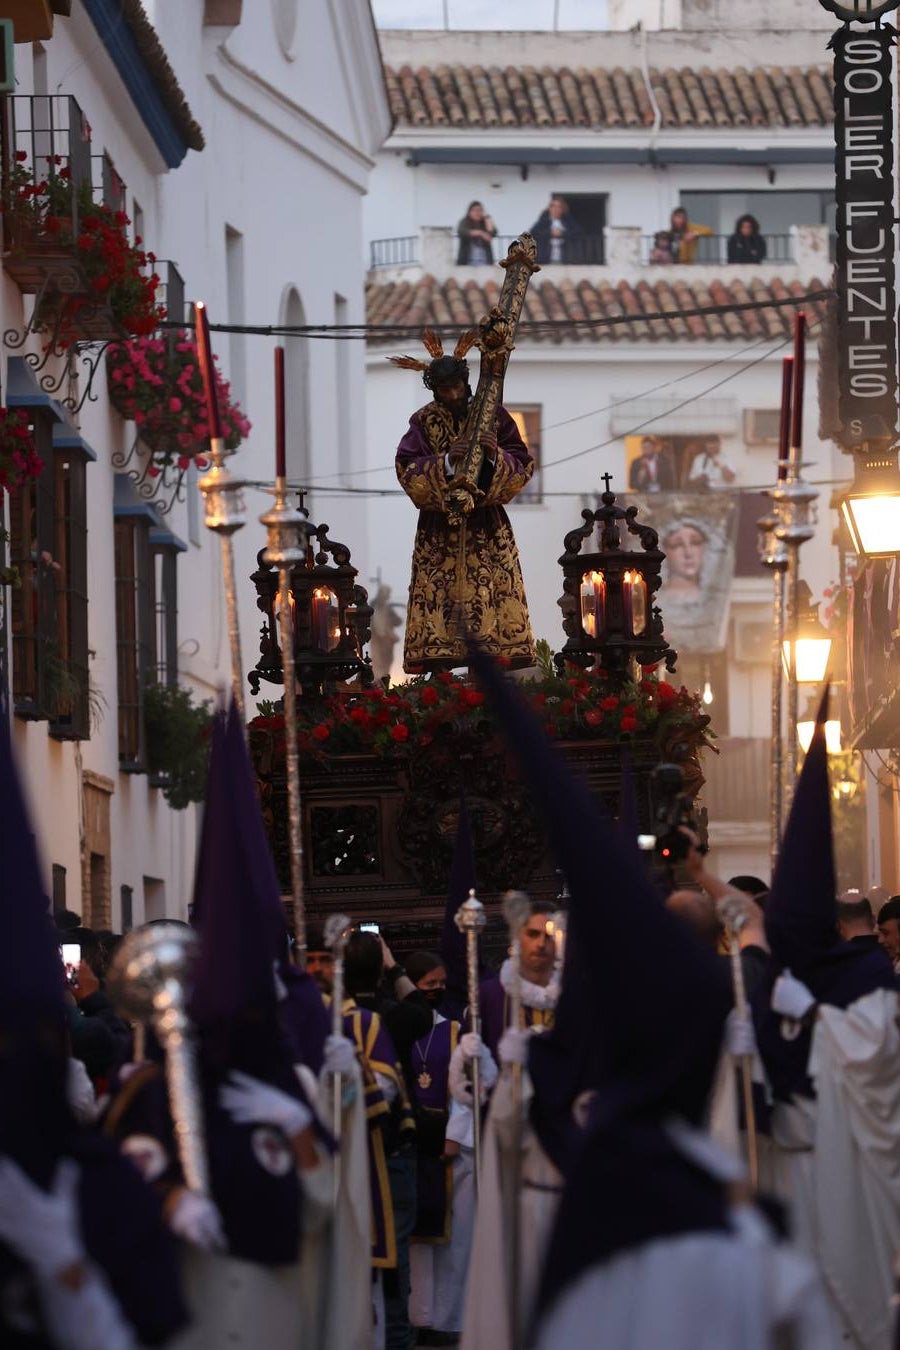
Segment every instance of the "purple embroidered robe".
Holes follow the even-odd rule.
[[[404,669],[410,673],[448,668],[465,663],[465,634],[477,638],[493,655],[507,659],[512,667],[530,666],[534,661],[534,647],[517,548],[503,504],[511,501],[529,482],[535,465],[512,417],[501,406],[496,424],[498,448],[494,465],[485,458],[479,483],[483,495],[476,509],[455,527],[447,521],[445,504],[449,481],[445,456],[460,432],[449,409],[434,401],[414,413],[396,454],[396,471],[401,486],[420,511],[414,547],[404,652]]]

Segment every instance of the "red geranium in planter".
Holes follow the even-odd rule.
[[[152,452],[155,463],[164,466],[177,465],[182,468],[204,450],[209,437],[209,427],[202,380],[195,341],[185,330],[177,330],[165,337],[142,337],[111,345],[107,351],[107,374],[111,401],[122,416],[135,422],[140,437]],[[252,427],[239,405],[231,399],[230,387],[216,367],[216,379],[226,449],[235,450]]]
[[[0,408],[0,489],[13,493],[30,480],[38,478],[43,470],[43,463],[37,453],[29,415],[24,409]]]

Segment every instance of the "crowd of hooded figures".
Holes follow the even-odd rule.
[[[471,1350],[576,1350],[887,1349],[895,1344],[894,1267],[900,1248],[900,1038],[896,974],[859,900],[836,904],[823,708],[798,783],[765,905],[719,880],[689,837],[688,887],[664,896],[639,850],[625,779],[620,820],[611,820],[570,772],[498,666],[473,649],[471,665],[513,754],[568,885],[564,956],[559,916],[520,897],[510,955],[496,975],[469,965],[453,918],[474,880],[463,807],[440,951],[412,953],[403,969],[377,933],[352,930],[337,960],[311,925],[307,970],[294,963],[242,727],[234,708],[216,717],[192,911],[194,954],[185,993],[194,1081],[179,1080],[172,1029],[161,1019],[128,1035],[90,1110],[83,1099],[97,1087],[71,1071],[71,1001],[7,731],[0,732],[0,899],[8,952],[0,995],[0,1342],[5,1347],[123,1350],[140,1347],[362,1350],[460,1342]]]

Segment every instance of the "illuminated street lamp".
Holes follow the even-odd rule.
[[[866,557],[888,557],[900,554],[900,471],[897,464],[897,451],[889,451],[875,456],[857,457],[854,484],[841,503],[841,511],[857,554]]]
[[[832,645],[831,637],[818,618],[818,602],[813,602],[810,587],[801,580],[798,584],[798,614],[796,632],[796,639],[784,638],[782,645],[782,660],[786,677],[790,680],[793,676],[798,684],[812,683],[820,684],[824,679],[828,668]]]
[[[826,753],[830,755],[837,755],[842,753],[841,724],[839,719],[828,719],[825,724]],[[804,753],[808,752],[814,733],[816,724],[814,715],[808,714],[806,718],[797,724],[798,741]]]

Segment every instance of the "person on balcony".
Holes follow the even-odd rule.
[[[571,214],[566,199],[558,194],[553,194],[547,207],[532,227],[530,232],[536,240],[538,262],[544,264],[578,263],[585,260],[586,238],[582,227]]]
[[[712,235],[713,231],[710,227],[691,222],[684,208],[677,208],[671,213],[670,226],[672,245],[675,261],[681,264],[689,264],[695,262],[698,239]]]
[[[766,240],[760,232],[759,222],[752,214],[744,214],[737,220],[733,234],[729,237],[727,247],[727,260],[729,264],[760,264],[765,261],[767,254]]]
[[[649,264],[654,265],[669,265],[675,263],[675,258],[672,246],[672,237],[669,231],[658,231],[653,237],[653,245],[649,254]]]
[[[457,229],[459,244],[457,259],[457,265],[490,265],[494,262],[492,241],[497,236],[498,230],[492,218],[487,215],[481,201],[472,201],[469,206],[465,215],[459,222]]]

